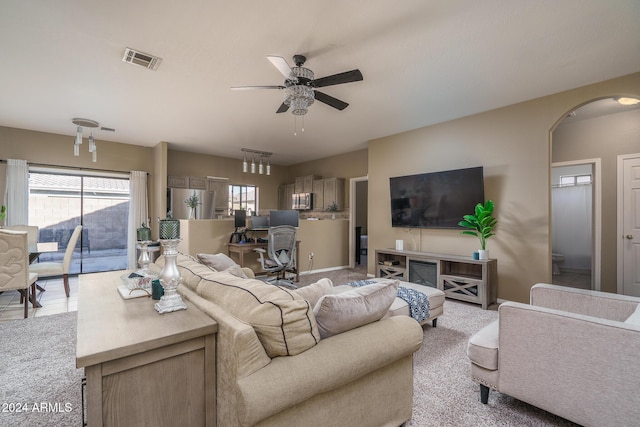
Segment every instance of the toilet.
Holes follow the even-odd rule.
[[[555,275],[559,275],[560,273],[560,269],[559,264],[563,262],[565,258],[563,254],[557,253],[552,253],[552,274]]]

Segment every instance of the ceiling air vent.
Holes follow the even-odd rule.
[[[162,59],[158,57],[129,48],[126,48],[122,59],[125,62],[141,66],[147,68],[151,70],[156,70],[162,61]]]

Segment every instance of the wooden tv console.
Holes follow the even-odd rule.
[[[396,278],[400,280],[436,287],[444,292],[446,297],[479,304],[485,309],[497,301],[497,259],[477,260],[470,257],[433,253],[387,249],[375,250],[376,276],[381,277]],[[434,283],[425,283],[424,277],[420,274],[422,269],[428,273],[430,269],[435,269]]]

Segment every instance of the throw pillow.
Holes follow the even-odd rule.
[[[210,270],[203,276],[196,290],[199,295],[219,305],[232,315],[252,326],[269,357],[296,355],[305,351],[319,342],[320,338],[312,308],[308,302],[291,290],[275,286],[256,279],[243,279],[226,272],[214,272]]]
[[[216,271],[223,271],[232,266],[237,265],[235,261],[225,254],[224,253],[212,254],[198,253],[197,257],[200,261],[200,262]]]
[[[326,338],[380,320],[386,313],[396,297],[399,281],[379,283],[363,286],[340,294],[331,294],[322,296],[314,308],[314,312],[321,338]]]
[[[294,292],[301,296],[310,303],[311,306],[314,307],[322,296],[335,293],[334,291],[333,284],[331,280],[327,278],[323,278],[317,282],[312,284],[295,289]]]

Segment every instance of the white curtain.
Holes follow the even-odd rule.
[[[565,268],[585,270],[591,269],[592,244],[592,185],[575,185],[577,186],[558,187],[552,189],[552,221],[553,233],[552,240],[553,244],[552,251],[565,255],[565,260],[563,264]]]
[[[4,202],[7,208],[6,219],[6,225],[24,225],[28,224],[28,215],[29,211],[28,207],[29,193],[28,181],[29,175],[27,161],[25,160],[8,159],[6,173],[6,188]]]
[[[128,269],[137,269],[136,244],[137,238],[136,231],[142,224],[147,222],[148,218],[147,180],[147,173],[142,171],[130,171],[130,197],[128,223]]]

